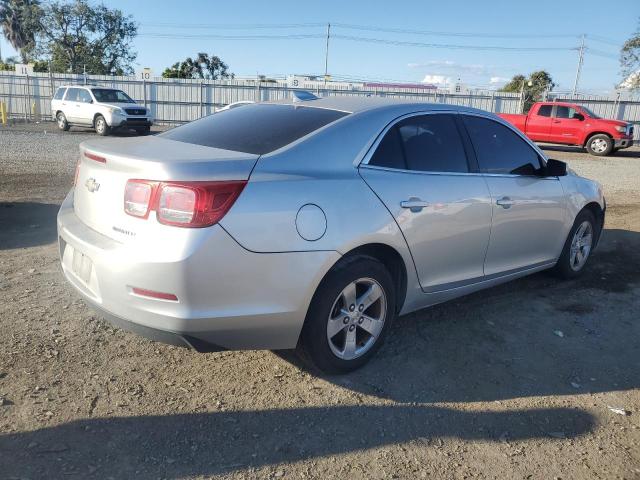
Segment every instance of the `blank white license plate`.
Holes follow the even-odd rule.
[[[75,274],[84,282],[88,284],[91,276],[92,266],[92,262],[90,258],[77,250],[74,249],[73,254],[72,265],[72,269]]]

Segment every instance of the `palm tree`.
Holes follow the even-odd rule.
[[[0,0],[0,25],[5,37],[15,50],[19,51],[22,59],[23,63],[27,63],[29,54],[35,45],[35,39],[39,24],[38,19],[41,12],[39,0]]]

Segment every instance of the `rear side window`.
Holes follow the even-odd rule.
[[[66,95],[65,100],[70,101],[80,101],[79,97],[79,93],[82,89],[74,88],[69,88]]]
[[[445,114],[433,114],[408,118],[400,122],[387,132],[368,164],[370,165],[429,172],[452,172],[465,173],[469,171],[465,151],[453,116]]]
[[[479,166],[481,172],[495,174],[509,174],[534,175],[541,165],[538,154],[532,147],[509,128],[495,121],[481,117],[469,116],[464,116],[464,121],[475,150]]]
[[[575,109],[570,107],[564,106],[557,106],[556,109],[556,118],[560,118],[571,119],[575,117],[573,116],[577,113]]]
[[[54,97],[53,98],[57,100],[62,100],[63,96],[64,98],[64,93],[66,92],[66,88],[58,88],[55,93]]]
[[[385,135],[373,155],[368,164],[382,167],[400,169],[407,169],[404,156],[402,142],[397,127],[393,126]]]
[[[87,90],[83,89],[79,89],[78,92],[78,101],[80,102],[87,103],[91,103],[92,99],[90,94]]]
[[[537,115],[540,116],[547,117],[551,117],[552,107],[552,105],[541,105],[539,109]]]
[[[271,152],[289,144],[318,129],[343,117],[349,113],[334,110],[310,107],[271,104],[261,105],[255,104],[220,112],[200,119],[168,131],[160,135],[165,138],[182,142],[260,155]]]

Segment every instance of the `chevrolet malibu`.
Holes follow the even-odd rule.
[[[549,159],[515,128],[494,115],[472,108],[371,98],[335,97],[248,105],[217,113],[152,137],[97,140],[83,143],[74,186],[57,215],[62,271],[82,297],[112,323],[150,338],[204,352],[231,349],[293,349],[324,372],[346,372],[364,365],[381,346],[395,317],[549,268],[564,278],[580,276],[601,234],[606,206],[600,186],[567,170],[565,163]]]

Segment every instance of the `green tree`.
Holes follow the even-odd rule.
[[[625,79],[623,82],[623,86],[634,89],[640,88],[640,26],[636,31],[624,44],[621,49],[620,56],[621,73]]]
[[[524,96],[524,112],[528,111],[535,102],[541,100],[545,91],[551,91],[556,85],[553,81],[551,75],[543,70],[533,72],[527,77],[521,74],[515,76],[499,91],[508,92],[523,92]]]
[[[28,63],[30,57],[36,45],[36,37],[40,29],[40,25],[39,21],[42,14],[42,11],[39,0],[0,0],[0,26],[5,37],[15,50],[19,52],[21,57],[22,63]]]
[[[137,33],[137,25],[131,16],[127,16],[117,9],[110,9],[102,4],[93,6],[86,0],[75,0],[69,3],[51,2],[44,7],[41,19],[38,51],[41,57],[50,61],[53,71],[64,72],[81,73],[86,69],[87,74],[120,75],[133,73],[132,63],[137,55],[131,44]]]
[[[234,78],[234,74],[228,71],[228,66],[217,56],[199,52],[194,60],[190,56],[183,61],[175,63],[171,67],[167,67],[161,75],[165,78],[192,78],[209,79],[213,80],[222,79]]]

